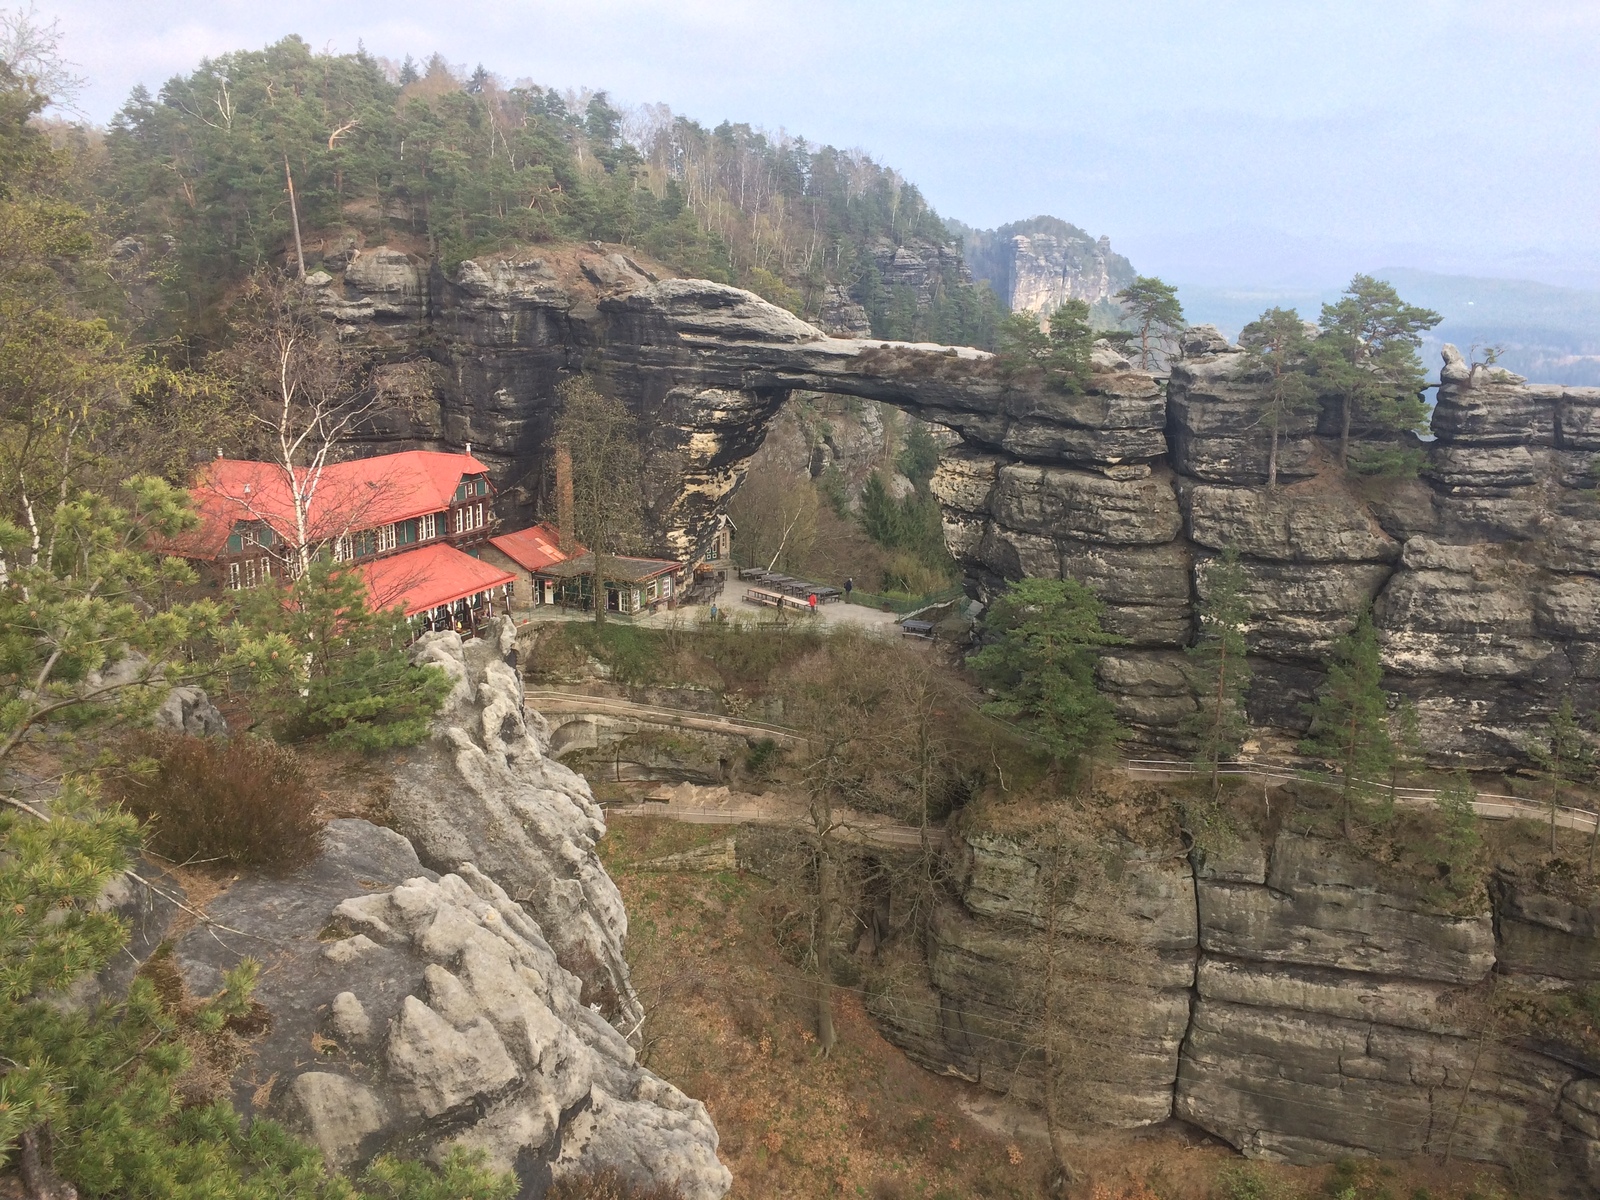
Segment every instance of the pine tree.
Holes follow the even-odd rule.
[[[1441,859],[1450,870],[1445,885],[1455,898],[1464,897],[1469,879],[1468,870],[1476,857],[1482,842],[1475,805],[1478,794],[1465,770],[1457,770],[1445,786],[1437,789],[1435,802],[1441,828],[1438,847]]]
[[[1271,308],[1243,329],[1239,342],[1247,351],[1245,374],[1253,377],[1265,376],[1269,384],[1262,415],[1270,434],[1267,479],[1268,490],[1276,489],[1283,427],[1292,418],[1315,410],[1317,406],[1315,390],[1307,373],[1311,345],[1300,317],[1294,309]]]
[[[1049,354],[1045,364],[1047,380],[1058,390],[1069,393],[1082,393],[1088,386],[1090,356],[1096,335],[1089,324],[1090,311],[1087,302],[1080,300],[1067,300],[1050,315]]]
[[[998,332],[999,348],[997,359],[1002,376],[1011,379],[1038,372],[1047,387],[1070,394],[1082,393],[1088,385],[1090,353],[1096,336],[1089,324],[1090,311],[1087,303],[1081,300],[1068,300],[1050,314],[1047,331],[1036,314],[1024,311],[1010,314],[1001,322]]]
[[[1550,851],[1553,856],[1557,849],[1557,819],[1562,791],[1570,785],[1587,780],[1594,774],[1596,753],[1576,714],[1570,694],[1567,694],[1549,718],[1541,737],[1530,744],[1528,748],[1546,775],[1550,811]]]
[[[422,78],[419,69],[413,57],[407,53],[399,72],[398,79],[399,85],[403,87],[416,82]]]
[[[1006,592],[995,599],[984,619],[992,640],[967,662],[999,695],[983,707],[993,715],[1018,718],[1059,761],[1071,765],[1102,752],[1121,735],[1110,703],[1094,684],[1099,651],[1124,640],[1102,629],[1102,603],[1077,581],[1030,578],[1012,583]]]
[[[1370,609],[1362,613],[1353,631],[1337,643],[1325,685],[1309,710],[1313,719],[1309,735],[1302,745],[1302,752],[1335,764],[1341,773],[1340,820],[1345,838],[1352,837],[1355,806],[1389,771],[1396,751],[1389,733],[1386,697],[1382,687],[1382,663]]]
[[[1131,284],[1113,297],[1124,304],[1135,324],[1141,348],[1141,368],[1148,370],[1150,366],[1152,333],[1158,342],[1166,341],[1183,327],[1184,317],[1175,286],[1166,283],[1158,277],[1137,276]]]
[[[369,604],[367,582],[361,572],[319,559],[287,588],[263,588],[241,593],[241,623],[229,630],[233,644],[229,662],[255,682],[255,704],[279,737],[292,741],[322,734],[333,744],[373,750],[416,744],[426,736],[430,720],[450,691],[451,680],[438,668],[412,665],[407,650],[413,634],[400,611],[376,610]]]
[[[1351,462],[1350,439],[1352,426],[1357,414],[1367,426],[1387,435],[1419,428],[1428,411],[1420,396],[1424,374],[1417,352],[1422,334],[1443,320],[1439,313],[1404,303],[1390,283],[1359,273],[1337,302],[1323,305],[1320,322],[1323,333],[1314,343],[1313,355],[1320,383],[1340,409],[1340,465],[1368,471],[1392,471],[1404,468],[1402,456],[1381,451]]]
[[[1250,727],[1244,701],[1251,674],[1247,658],[1246,630],[1252,615],[1247,594],[1247,580],[1235,550],[1229,549],[1221,558],[1207,563],[1200,573],[1199,627],[1195,643],[1187,649],[1191,678],[1198,692],[1199,706],[1187,724],[1197,741],[1197,761],[1210,767],[1214,796],[1220,788],[1220,763],[1237,754]]]

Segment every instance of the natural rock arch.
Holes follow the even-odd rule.
[[[1531,387],[1502,371],[1472,370],[1448,352],[1424,478],[1370,495],[1319,463],[1315,418],[1285,430],[1278,490],[1266,492],[1259,390],[1237,349],[1211,329],[1191,330],[1167,381],[1102,353],[1088,391],[1071,396],[1003,379],[992,356],[967,348],[832,337],[748,292],[704,281],[658,278],[635,259],[593,245],[462,264],[452,276],[396,253],[377,249],[322,286],[326,312],[346,330],[415,357],[425,343],[443,378],[437,421],[378,428],[373,439],[471,446],[496,472],[516,518],[536,511],[558,379],[578,370],[595,375],[642,418],[661,486],[655,508],[665,540],[686,554],[704,537],[785,398],[796,389],[840,393],[892,404],[961,435],[934,478],[951,549],[981,591],[1023,574],[1078,577],[1106,601],[1108,624],[1130,641],[1102,662],[1101,680],[1125,721],[1146,741],[1180,748],[1182,719],[1195,708],[1180,656],[1191,635],[1198,565],[1230,545],[1243,554],[1254,605],[1252,719],[1290,750],[1332,644],[1374,602],[1393,688],[1419,702],[1425,735],[1441,760],[1487,764],[1514,761],[1565,688],[1600,688],[1600,515],[1590,465],[1600,448],[1600,389]]]

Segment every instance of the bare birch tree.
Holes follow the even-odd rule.
[[[236,305],[235,342],[217,356],[221,373],[232,378],[255,426],[258,453],[276,468],[289,501],[293,541],[278,552],[292,576],[303,575],[320,547],[360,525],[364,510],[375,502],[376,496],[319,497],[327,468],[340,459],[341,449],[363,425],[382,412],[416,403],[416,397],[379,385],[369,354],[343,345],[317,313],[312,292],[274,272],[263,271],[254,276]],[[249,494],[227,496],[265,521],[268,515]]]
[[[605,560],[634,549],[644,537],[643,462],[636,421],[619,399],[603,394],[586,377],[578,376],[565,381],[557,388],[562,404],[556,427],[557,442],[571,454],[573,519],[577,538],[587,544],[593,555],[592,590],[596,623],[603,622],[605,611]]]

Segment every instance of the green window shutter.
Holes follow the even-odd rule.
[[[240,533],[235,532],[229,535],[227,539],[227,548],[229,552],[241,552],[243,547],[243,539]]]

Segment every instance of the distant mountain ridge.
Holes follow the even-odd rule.
[[[945,221],[952,234],[961,238],[964,256],[974,278],[988,283],[1003,305],[1011,311],[1030,311],[1046,315],[1068,299],[1082,299],[1099,311],[1102,324],[1115,325],[1122,313],[1111,297],[1134,280],[1135,271],[1129,259],[1113,251],[1108,237],[1095,238],[1081,228],[1053,216],[1043,215],[982,231],[955,221]]]
[[[1454,343],[1466,354],[1477,346],[1479,358],[1489,345],[1502,348],[1498,364],[1535,382],[1600,387],[1600,291],[1562,287],[1528,281],[1443,274],[1402,267],[1383,267],[1371,273],[1393,284],[1406,301],[1439,311],[1444,321],[1425,336],[1422,355],[1430,371],[1437,371],[1443,344]],[[1268,307],[1296,308],[1307,319],[1316,320],[1322,304],[1335,300],[1344,285],[1331,283],[1322,289],[1195,286],[1179,282],[1179,295],[1190,323],[1214,323],[1230,338]]]

